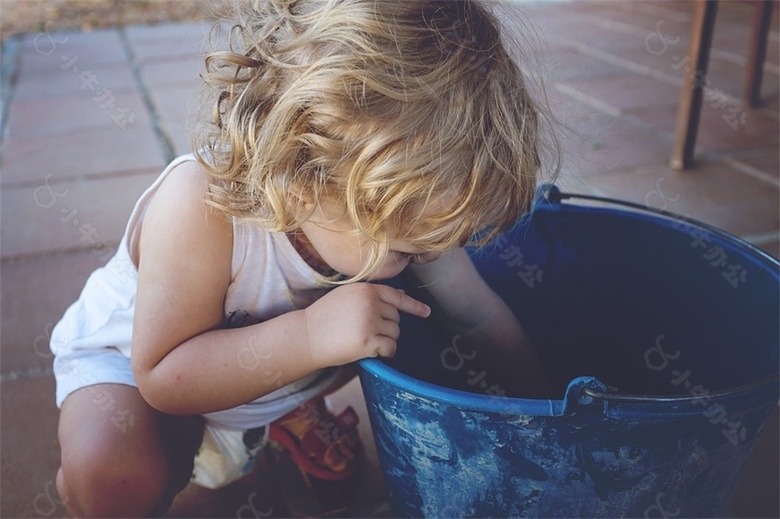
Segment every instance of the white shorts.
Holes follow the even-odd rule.
[[[53,367],[56,383],[56,406],[60,409],[66,397],[77,390],[98,384],[110,383],[137,387],[130,363],[130,359],[114,348],[103,348],[96,350],[78,350],[62,355],[55,356]]]
[[[256,456],[267,440],[267,425],[324,391],[336,378],[340,368],[332,368],[314,374],[277,390],[262,398],[236,408],[203,415],[205,421],[204,440],[195,458],[193,481],[208,488],[219,488],[239,478],[251,470]],[[132,372],[130,359],[114,348],[104,348],[72,351],[55,357],[53,369],[56,381],[56,405],[60,409],[66,397],[77,390],[100,384],[119,384],[138,387]],[[122,430],[128,426],[128,417],[121,410],[115,411],[112,406],[106,405],[106,410],[114,413],[110,420]],[[110,395],[102,395],[94,388],[96,406],[110,404]]]

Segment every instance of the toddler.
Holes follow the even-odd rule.
[[[61,451],[57,487],[70,512],[78,517],[145,516],[164,513],[175,495],[191,480],[214,488],[241,476],[266,435],[286,445],[305,472],[324,479],[344,479],[357,470],[362,452],[351,410],[332,417],[321,398],[349,379],[353,362],[367,357],[394,356],[401,312],[427,319],[432,307],[380,282],[405,272],[428,291],[438,319],[516,381],[522,367],[524,388],[541,384],[535,358],[509,308],[482,282],[462,246],[485,243],[510,226],[529,208],[540,164],[539,111],[499,36],[497,20],[475,1],[390,0],[259,0],[238,3],[238,21],[230,33],[229,49],[208,55],[204,77],[216,100],[213,123],[196,141],[196,153],[175,159],[136,203],[116,257],[90,277],[79,299],[67,311],[52,333]],[[131,271],[130,279],[114,273]]]

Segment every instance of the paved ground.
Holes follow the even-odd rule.
[[[120,237],[134,200],[174,156],[191,150],[184,124],[188,115],[197,112],[196,90],[205,23],[186,23],[81,32],[30,34],[9,40],[3,45],[2,106],[2,360],[1,517],[59,517],[65,514],[52,485],[58,462],[51,356],[46,345],[51,328],[78,293],[90,272],[103,264]],[[505,18],[512,30],[520,30],[517,19],[531,19],[545,48],[528,50],[526,60],[547,77],[551,106],[570,131],[563,134],[565,161],[561,183],[569,190],[601,194],[665,209],[716,225],[778,256],[778,187],[780,183],[778,152],[779,38],[775,15],[763,87],[765,107],[745,111],[739,105],[751,11],[749,4],[722,2],[709,75],[712,95],[704,105],[698,145],[699,166],[681,173],[668,168],[682,72],[679,59],[686,53],[692,2],[652,2],[557,3],[511,9]],[[270,449],[251,477],[218,494],[189,488],[170,514],[176,516],[265,516],[315,515],[388,516],[383,483],[378,469],[359,385],[355,382],[334,398],[334,406],[354,405],[362,416],[362,434],[371,458],[363,478],[338,490],[339,502],[324,500],[334,489],[308,488],[281,452]],[[740,517],[778,517],[778,422],[776,413],[762,435],[731,504],[731,514]]]

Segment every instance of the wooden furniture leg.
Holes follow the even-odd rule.
[[[760,5],[756,6],[751,37],[750,49],[747,64],[747,71],[743,93],[744,104],[746,109],[756,108],[760,103],[760,94],[766,50],[771,21],[773,5],[773,0],[761,0]]]
[[[693,157],[700,114],[708,60],[718,5],[718,0],[696,0],[688,55],[691,59],[690,71],[685,73],[680,99],[673,154],[669,165],[674,169],[681,170],[689,168],[693,163]]]

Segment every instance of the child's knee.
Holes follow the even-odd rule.
[[[79,455],[67,457],[63,456],[62,463],[57,479],[57,488],[62,501],[69,510],[81,517],[147,516],[165,511],[173,498],[171,470],[163,459],[144,459],[140,457],[130,461],[126,459],[118,460],[119,456],[111,456],[111,453],[101,453],[99,447]]]

